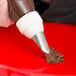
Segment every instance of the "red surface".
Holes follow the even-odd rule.
[[[57,23],[44,23],[45,29],[45,33],[48,43],[51,49],[51,47],[57,47],[55,48],[64,55],[65,59],[63,63],[55,64],[57,65],[48,64],[45,59],[45,55],[44,54],[40,49],[33,41],[28,39],[19,33],[19,32],[15,26],[15,25],[10,26],[12,27],[6,28],[0,28],[0,76],[52,76],[50,75],[54,76],[58,75],[62,76],[67,75],[65,76],[69,75],[73,76],[74,75],[76,76],[76,25],[63,24]]]

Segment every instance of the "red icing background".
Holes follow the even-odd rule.
[[[67,75],[65,76],[69,75],[73,76],[74,75],[76,76],[76,25],[65,24],[59,23],[44,23],[45,31],[45,35],[47,39],[48,43],[50,47],[50,48],[55,47],[60,52],[64,55],[65,59],[63,63],[55,64],[57,65],[50,64],[46,62],[44,53],[40,50],[40,49],[33,41],[28,39],[22,35],[20,33],[16,27],[17,26],[13,25],[8,28],[1,28],[0,26],[0,76],[54,76],[58,75],[62,76]]]

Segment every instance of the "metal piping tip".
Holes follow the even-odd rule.
[[[34,36],[33,37],[32,39],[38,44],[36,45],[40,45],[39,46],[42,50],[44,52],[48,54],[50,53],[50,49],[47,43],[45,36],[43,32],[40,32]]]

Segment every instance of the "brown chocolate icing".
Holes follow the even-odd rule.
[[[60,54],[57,50],[55,52],[55,48],[53,48],[51,49],[49,54],[44,54],[46,55],[46,59],[48,63],[55,64],[60,63],[64,61],[64,56]]]
[[[34,4],[33,0],[8,0],[8,2],[9,14],[10,18],[15,19],[13,20],[17,20],[24,15],[30,12],[35,10]]]

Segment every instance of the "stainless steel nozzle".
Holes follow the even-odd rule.
[[[48,54],[50,53],[50,49],[47,43],[45,36],[43,32],[41,32],[37,34],[33,37],[33,39],[39,46],[42,50],[44,52]]]

